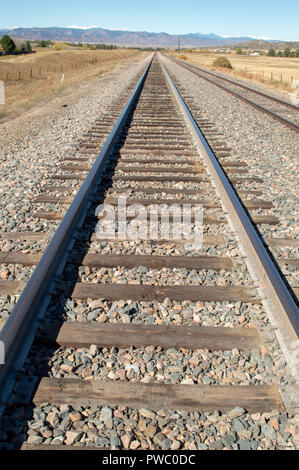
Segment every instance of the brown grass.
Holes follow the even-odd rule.
[[[0,119],[4,117],[10,117],[18,115],[23,111],[30,108],[40,101],[53,95],[77,83],[92,79],[118,67],[124,60],[134,56],[137,56],[138,52],[130,50],[100,50],[96,51],[84,50],[71,50],[55,51],[42,48],[35,54],[16,56],[6,56],[0,57],[0,78],[5,84],[5,105],[0,105]]]
[[[291,87],[292,80],[299,80],[299,58],[286,58],[262,56],[244,56],[240,55],[226,54],[226,56],[232,64],[233,70],[225,70],[225,73],[236,77],[240,77],[252,81],[260,83],[270,88],[274,88],[287,93],[294,91]],[[193,53],[186,53],[187,61],[207,68],[217,70],[217,68],[212,65],[214,60],[220,55],[211,52],[207,53],[191,52]],[[179,55],[174,53],[170,55]]]

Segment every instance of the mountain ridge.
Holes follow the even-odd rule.
[[[5,28],[0,30],[0,35],[7,34],[14,38],[29,40],[45,40],[73,42],[104,43],[127,46],[160,47],[177,47],[178,39],[178,35],[174,35],[164,32],[158,33],[143,31],[131,31],[90,27],[91,28],[69,27],[57,27],[40,27],[24,28],[18,27],[11,29]],[[206,34],[198,33],[192,33],[179,35],[181,47],[210,47],[234,44],[254,39],[249,37],[224,37],[211,33]]]

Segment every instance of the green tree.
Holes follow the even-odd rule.
[[[43,40],[39,40],[37,43],[37,47],[47,47],[47,41]]]
[[[237,53],[238,55],[242,55],[242,51],[241,48],[237,48]]]
[[[52,43],[52,41],[48,39],[49,40],[41,40],[37,41],[37,47],[49,47]]]
[[[284,53],[284,57],[289,57],[291,53],[291,50],[288,46],[286,49],[285,47]]]
[[[299,55],[299,49],[296,49],[295,55],[298,59]]]
[[[280,49],[277,54],[279,57],[283,57],[283,53]]]
[[[270,56],[274,57],[276,54],[275,49],[271,48],[270,48],[267,55]]]
[[[6,52],[8,52],[16,50],[16,46],[13,40],[7,35],[3,35],[0,41],[0,45],[1,44],[3,50]]]
[[[25,46],[25,50],[26,52],[30,52],[32,51],[32,47],[30,41],[26,41]]]
[[[32,50],[31,44],[30,41],[26,41],[26,43],[22,43],[18,49],[17,50],[24,52],[31,52]]]

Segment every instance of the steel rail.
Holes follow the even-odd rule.
[[[17,374],[22,368],[24,361],[33,342],[37,328],[48,305],[51,297],[50,290],[56,282],[66,263],[68,255],[74,243],[76,233],[82,224],[91,202],[92,197],[98,188],[110,153],[119,136],[120,132],[125,124],[131,111],[138,99],[153,59],[151,56],[151,60],[122,111],[86,178],[60,224],[46,250],[31,276],[11,314],[8,318],[0,334],[0,341],[5,351],[5,364],[0,366],[0,418],[15,384]]]
[[[295,123],[288,120],[268,109],[246,98],[218,83],[217,83],[211,79],[201,75],[199,70],[192,70],[193,65],[187,64],[177,60],[177,59],[167,56],[168,58],[187,70],[188,70],[203,79],[211,83],[230,94],[236,97],[247,104],[270,116],[274,119],[282,123],[293,130],[299,133],[299,126]],[[205,74],[209,72],[204,71]],[[216,75],[215,78],[219,78]],[[295,107],[297,110],[299,108]]]
[[[295,378],[299,379],[299,310],[291,294],[275,266],[255,228],[222,168],[184,101],[169,75],[164,66],[162,66],[169,85],[173,92],[203,160],[206,165],[221,201],[224,209],[227,213],[232,226],[240,242],[241,248],[249,270],[253,278],[258,284],[257,288],[283,351]]]

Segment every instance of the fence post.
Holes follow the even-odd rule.
[[[0,79],[0,104],[5,104],[5,86],[4,81],[3,83]]]

